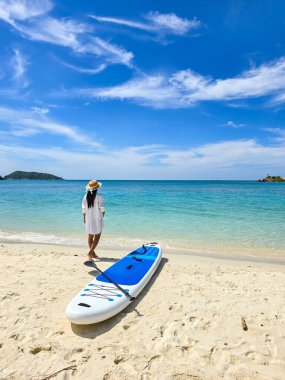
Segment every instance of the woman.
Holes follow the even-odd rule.
[[[88,239],[89,251],[87,255],[90,262],[94,258],[98,258],[95,252],[95,250],[99,242],[101,234],[103,227],[103,218],[105,214],[104,201],[103,196],[97,193],[97,191],[103,184],[95,180],[91,180],[86,187],[87,193],[83,198],[82,205],[83,216],[86,227],[86,232],[88,235]]]

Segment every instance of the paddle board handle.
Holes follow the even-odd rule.
[[[92,263],[95,269],[96,269],[109,281],[114,285],[127,297],[129,301],[131,301],[135,300],[135,297],[133,297],[118,284],[114,281],[99,268],[98,267],[93,260]]]

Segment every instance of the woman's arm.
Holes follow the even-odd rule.
[[[86,222],[86,196],[84,196],[82,201],[82,205],[83,219],[85,225]]]
[[[105,215],[105,212],[104,199],[102,195],[100,195],[99,200],[99,208],[104,218]]]

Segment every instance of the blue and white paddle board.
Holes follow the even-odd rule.
[[[68,319],[75,324],[93,324],[110,318],[118,313],[130,304],[130,300],[111,282],[102,274],[100,274],[75,296],[68,305],[65,312]],[[156,243],[150,243],[137,249],[118,261],[106,270],[104,273],[128,293],[131,297],[136,297],[146,285],[156,270],[160,262],[162,254],[160,246]]]

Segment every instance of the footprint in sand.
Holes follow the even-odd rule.
[[[132,327],[136,326],[139,322],[139,320],[137,319],[131,319],[133,320],[126,321],[124,325],[123,324],[123,329],[126,330],[127,330],[131,327]]]
[[[199,323],[199,319],[194,316],[192,316],[189,318],[190,326],[191,328],[195,328],[198,324]]]
[[[14,333],[16,334],[13,334],[9,337],[17,341],[20,340],[20,334],[18,333]]]
[[[119,354],[121,355],[117,355],[114,360],[114,363],[117,365],[122,362],[124,362],[129,359],[129,356],[125,354]]]
[[[85,350],[83,348],[79,347],[78,348],[74,348],[66,353],[64,357],[65,360],[69,360],[75,358],[73,357],[77,355],[77,354],[81,353]]]
[[[226,283],[225,283],[227,288],[232,289],[237,289],[238,288],[237,284],[233,283],[235,282],[230,281],[226,281]]]
[[[104,374],[103,379],[104,380],[112,380],[125,379],[129,379],[130,377],[128,372],[122,368],[118,369],[114,371],[111,371]]]
[[[84,363],[88,362],[91,356],[91,352],[87,349],[87,351],[81,347],[79,347],[73,349],[67,353],[65,354],[64,359],[70,361],[68,362],[72,363],[76,362],[77,364]]]
[[[156,361],[160,360],[161,356],[159,355],[155,355],[150,358],[151,359],[144,361],[146,362],[137,363],[139,364],[135,366],[136,370],[140,371],[140,372],[146,369],[146,368],[150,369],[153,364],[155,364]]]
[[[64,333],[64,331],[62,330],[58,330],[60,331],[57,331],[53,334],[51,335],[63,335]]]
[[[2,300],[9,299],[9,300],[15,298],[19,297],[19,293],[15,292],[10,292],[6,294],[2,299]]]
[[[174,303],[174,304],[169,307],[169,310],[172,311],[181,311],[183,307],[181,304]]]
[[[224,357],[224,353],[216,346],[213,346],[210,350],[208,358],[209,362],[211,365],[215,365],[219,363],[222,359]]]
[[[159,330],[160,336],[161,337],[165,336],[164,335],[164,331],[166,330],[166,327],[164,326],[160,326]]]
[[[45,352],[50,353],[52,352],[52,346],[40,346],[36,347],[30,350],[30,353],[34,354],[32,355],[37,355],[37,354]]]
[[[271,357],[272,358],[276,358],[277,354],[277,349],[275,344],[274,343],[274,339],[271,335],[267,334],[265,338],[265,344],[269,353]]]
[[[211,322],[209,321],[205,323],[201,328],[204,330],[208,331],[211,326]]]

